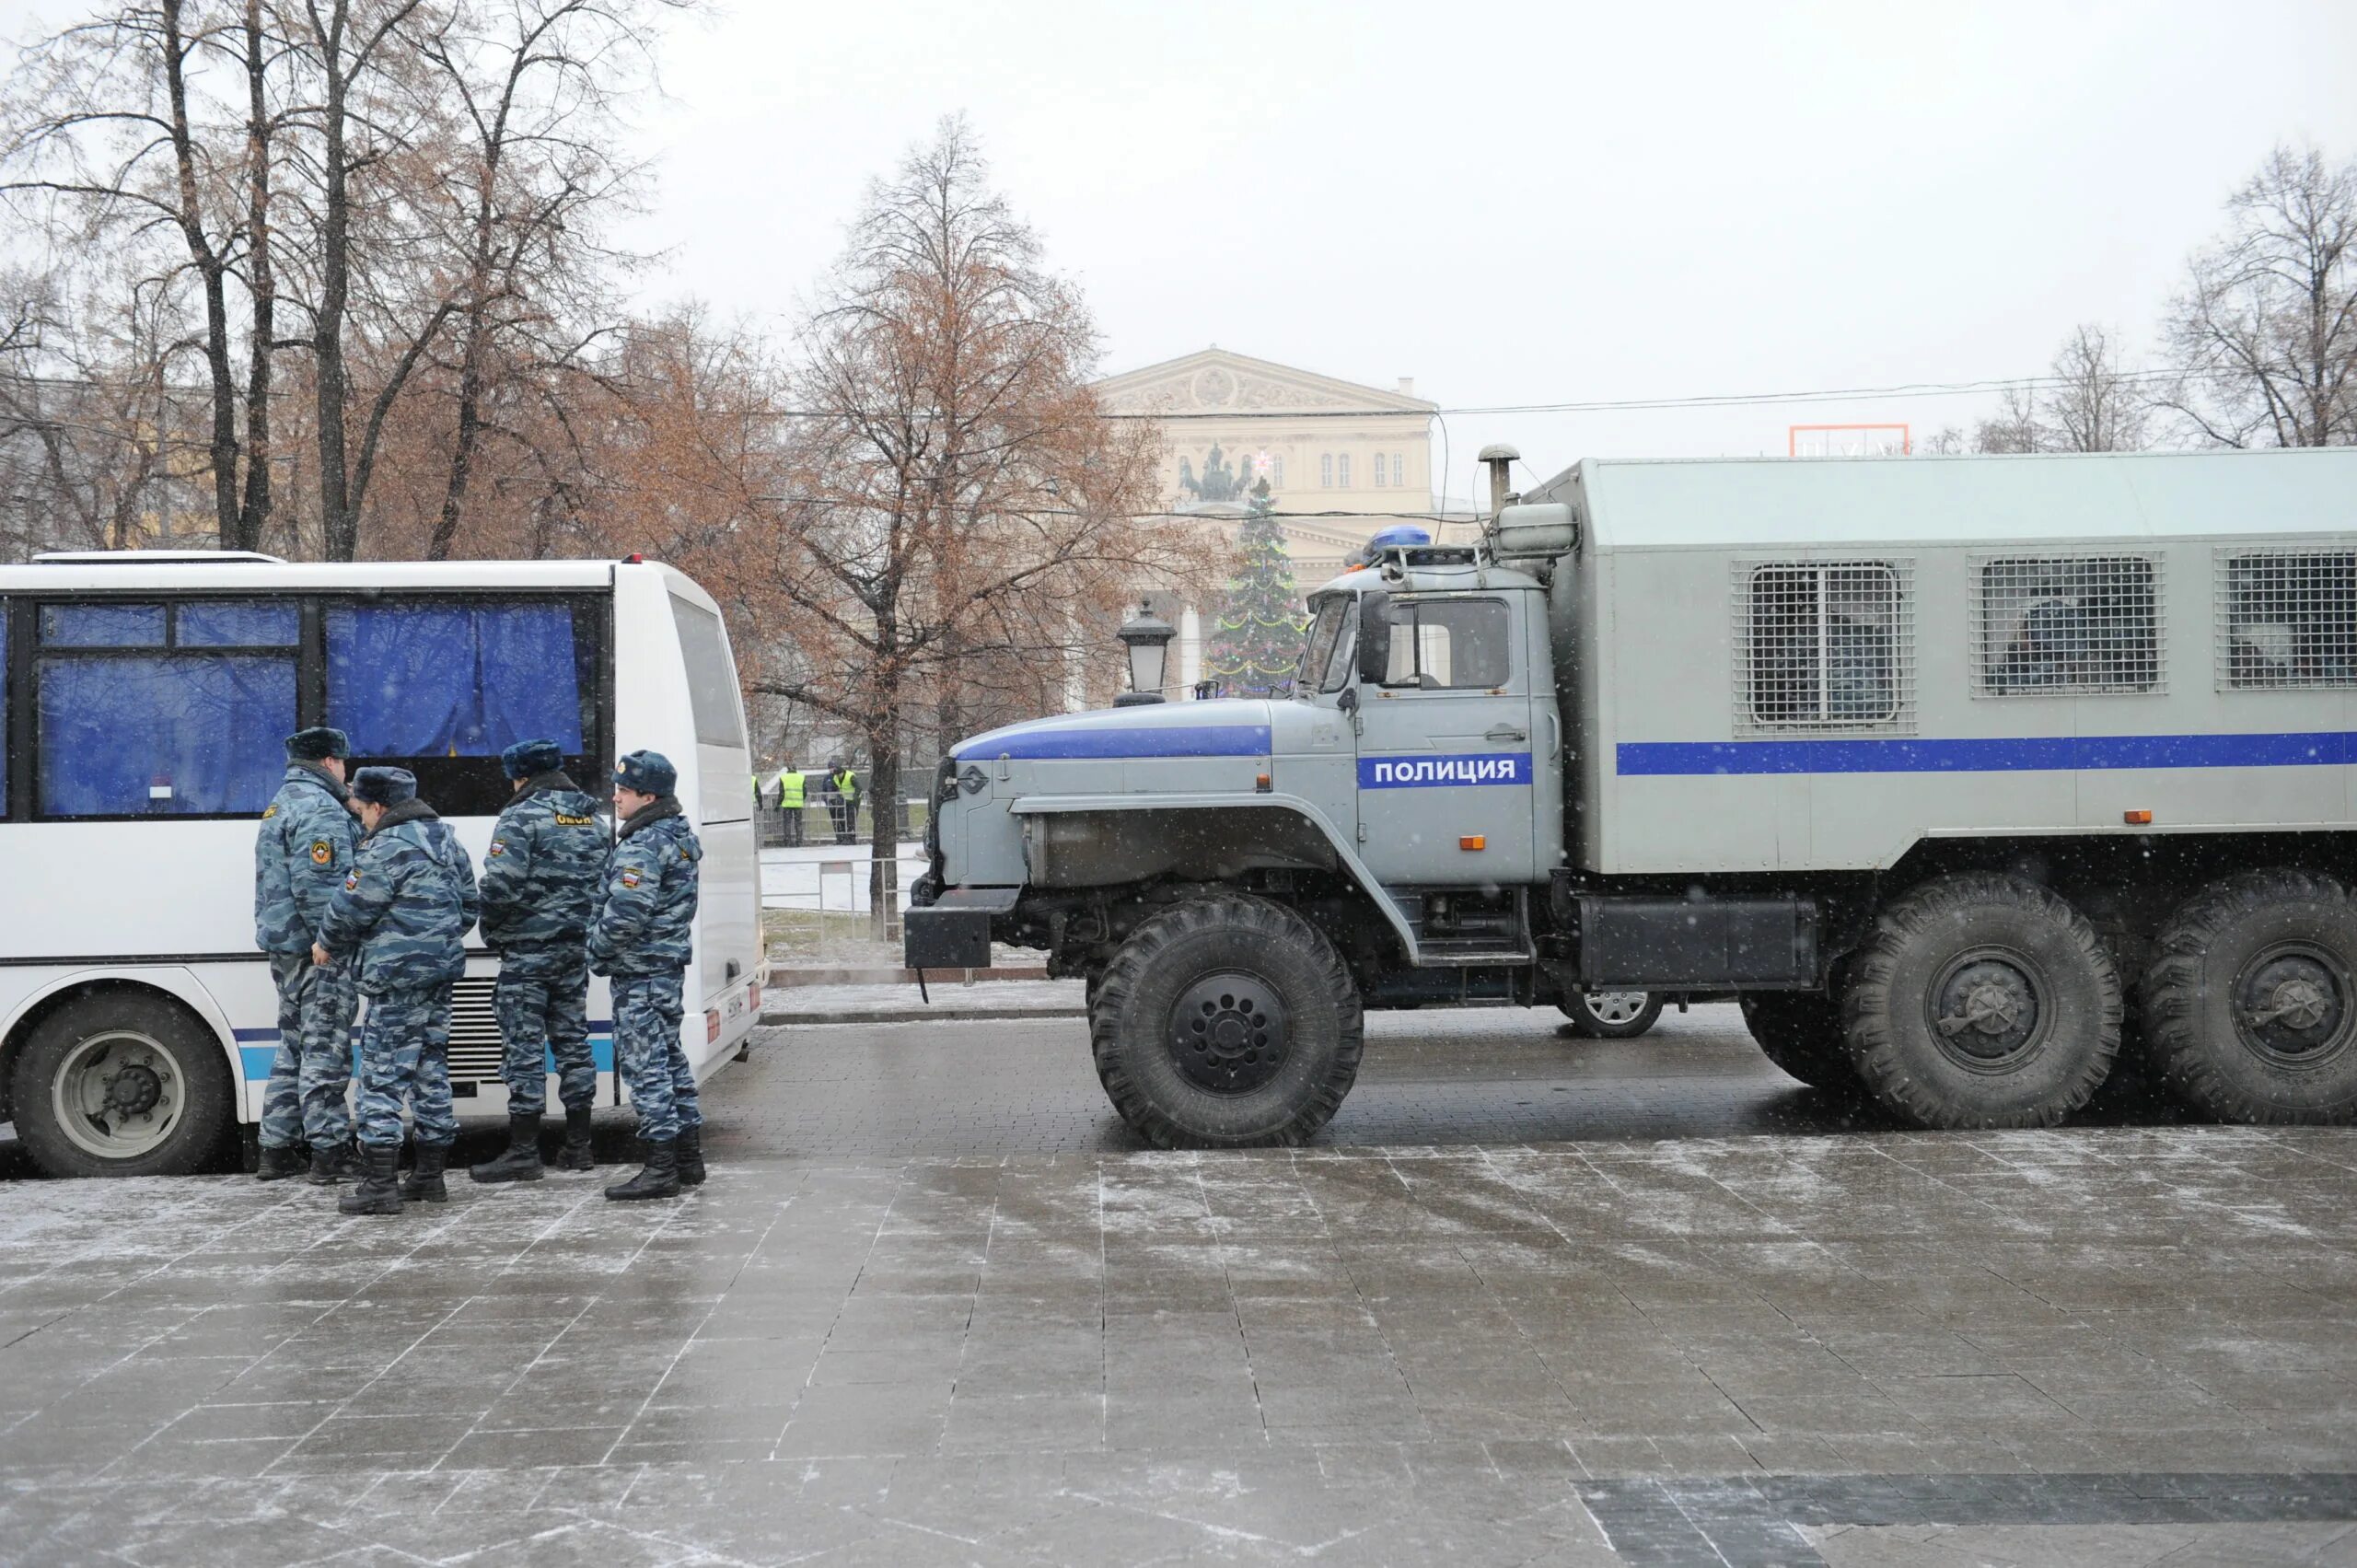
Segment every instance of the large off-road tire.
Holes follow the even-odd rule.
[[[1094,1060],[1109,1098],[1125,1121],[1150,1142],[1167,1148],[1301,1144],[1330,1119],[1354,1082],[1363,1047],[1363,1015],[1355,985],[1330,943],[1294,911],[1264,900],[1238,895],[1185,903],[1144,923],[1129,936],[1106,970],[1090,1017]]]
[[[1664,1009],[1664,999],[1657,993],[1640,991],[1610,991],[1588,993],[1573,992],[1558,1003],[1574,1032],[1586,1038],[1614,1040],[1634,1039],[1647,1032],[1656,1023]]]
[[[1738,1001],[1747,1030],[1770,1061],[1782,1072],[1808,1086],[1827,1093],[1856,1096],[1864,1087],[1847,1050],[1840,1003],[1834,996],[1817,992],[1746,993]]]
[[[2357,906],[2345,885],[2328,877],[2285,868],[2248,872],[2212,885],[2177,910],[2165,927],[2142,987],[2148,1058],[2169,1088],[2199,1109],[2223,1120],[2257,1123],[2347,1123],[2357,1120]]]
[[[35,1163],[51,1175],[64,1177],[178,1175],[206,1167],[219,1155],[235,1122],[230,1075],[221,1043],[181,1007],[151,993],[102,991],[66,1004],[36,1025],[17,1061],[10,1093],[18,1134]]]
[[[1864,1086],[1893,1113],[1933,1129],[2052,1126],[2085,1103],[2105,1079],[2120,1044],[2123,997],[2116,969],[2093,927],[2061,898],[2027,880],[1993,873],[1946,877],[1914,889],[1881,912],[1871,937],[1854,961],[1842,1003],[1849,1054]]]

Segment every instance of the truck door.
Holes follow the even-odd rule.
[[[1394,597],[1378,611],[1390,625],[1389,652],[1383,683],[1359,686],[1358,790],[1360,851],[1368,866],[1384,885],[1512,886],[1534,881],[1532,708],[1510,596],[1452,593]]]

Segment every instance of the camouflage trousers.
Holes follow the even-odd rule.
[[[507,1086],[509,1114],[539,1115],[545,1112],[548,1063],[552,1056],[560,1077],[560,1102],[568,1109],[591,1107],[596,1099],[597,1072],[588,1040],[586,956],[584,951],[561,967],[548,969],[545,956],[534,955],[536,972],[516,973],[503,964],[494,990],[494,1005],[505,1045],[503,1075]]]
[[[269,961],[277,988],[280,1039],[264,1095],[260,1136],[262,1144],[282,1149],[305,1140],[320,1148],[343,1144],[351,1132],[345,1095],[352,1074],[351,1029],[357,1003],[355,965],[343,959],[325,969],[314,967],[307,951],[300,954],[271,954]]]
[[[679,1036],[683,1014],[682,970],[672,970],[652,976],[614,977],[610,980],[618,1065],[637,1114],[639,1136],[646,1141],[669,1142],[682,1130],[702,1126],[696,1083]]]
[[[428,987],[389,991],[370,997],[364,1018],[360,1051],[359,1140],[372,1145],[398,1144],[402,1137],[402,1109],[408,1105],[420,1144],[448,1144],[458,1133],[447,1066],[452,986],[445,982]]]

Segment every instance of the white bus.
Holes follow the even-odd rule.
[[[259,1114],[278,1034],[274,986],[252,933],[255,825],[284,774],[283,738],[304,726],[332,725],[350,734],[355,763],[406,767],[482,867],[493,819],[509,794],[497,754],[516,739],[555,737],[583,789],[610,799],[612,758],[645,747],[678,763],[680,797],[706,849],[683,1041],[701,1078],[734,1055],[757,1021],[765,968],[744,712],[726,631],[713,598],[679,572],[648,562],[296,564],[235,552],[50,555],[0,572],[0,1110],[39,1167],[56,1175],[158,1175],[201,1168]],[[460,1115],[503,1116],[502,1043],[491,1001],[496,965],[470,933],[474,954],[455,995],[448,1065]],[[588,1002],[601,1104],[620,1103],[607,985],[595,980]]]

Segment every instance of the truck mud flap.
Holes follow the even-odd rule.
[[[1022,890],[1015,887],[946,888],[929,905],[909,908],[904,914],[904,963],[910,969],[990,969],[992,919],[1014,911]]]

